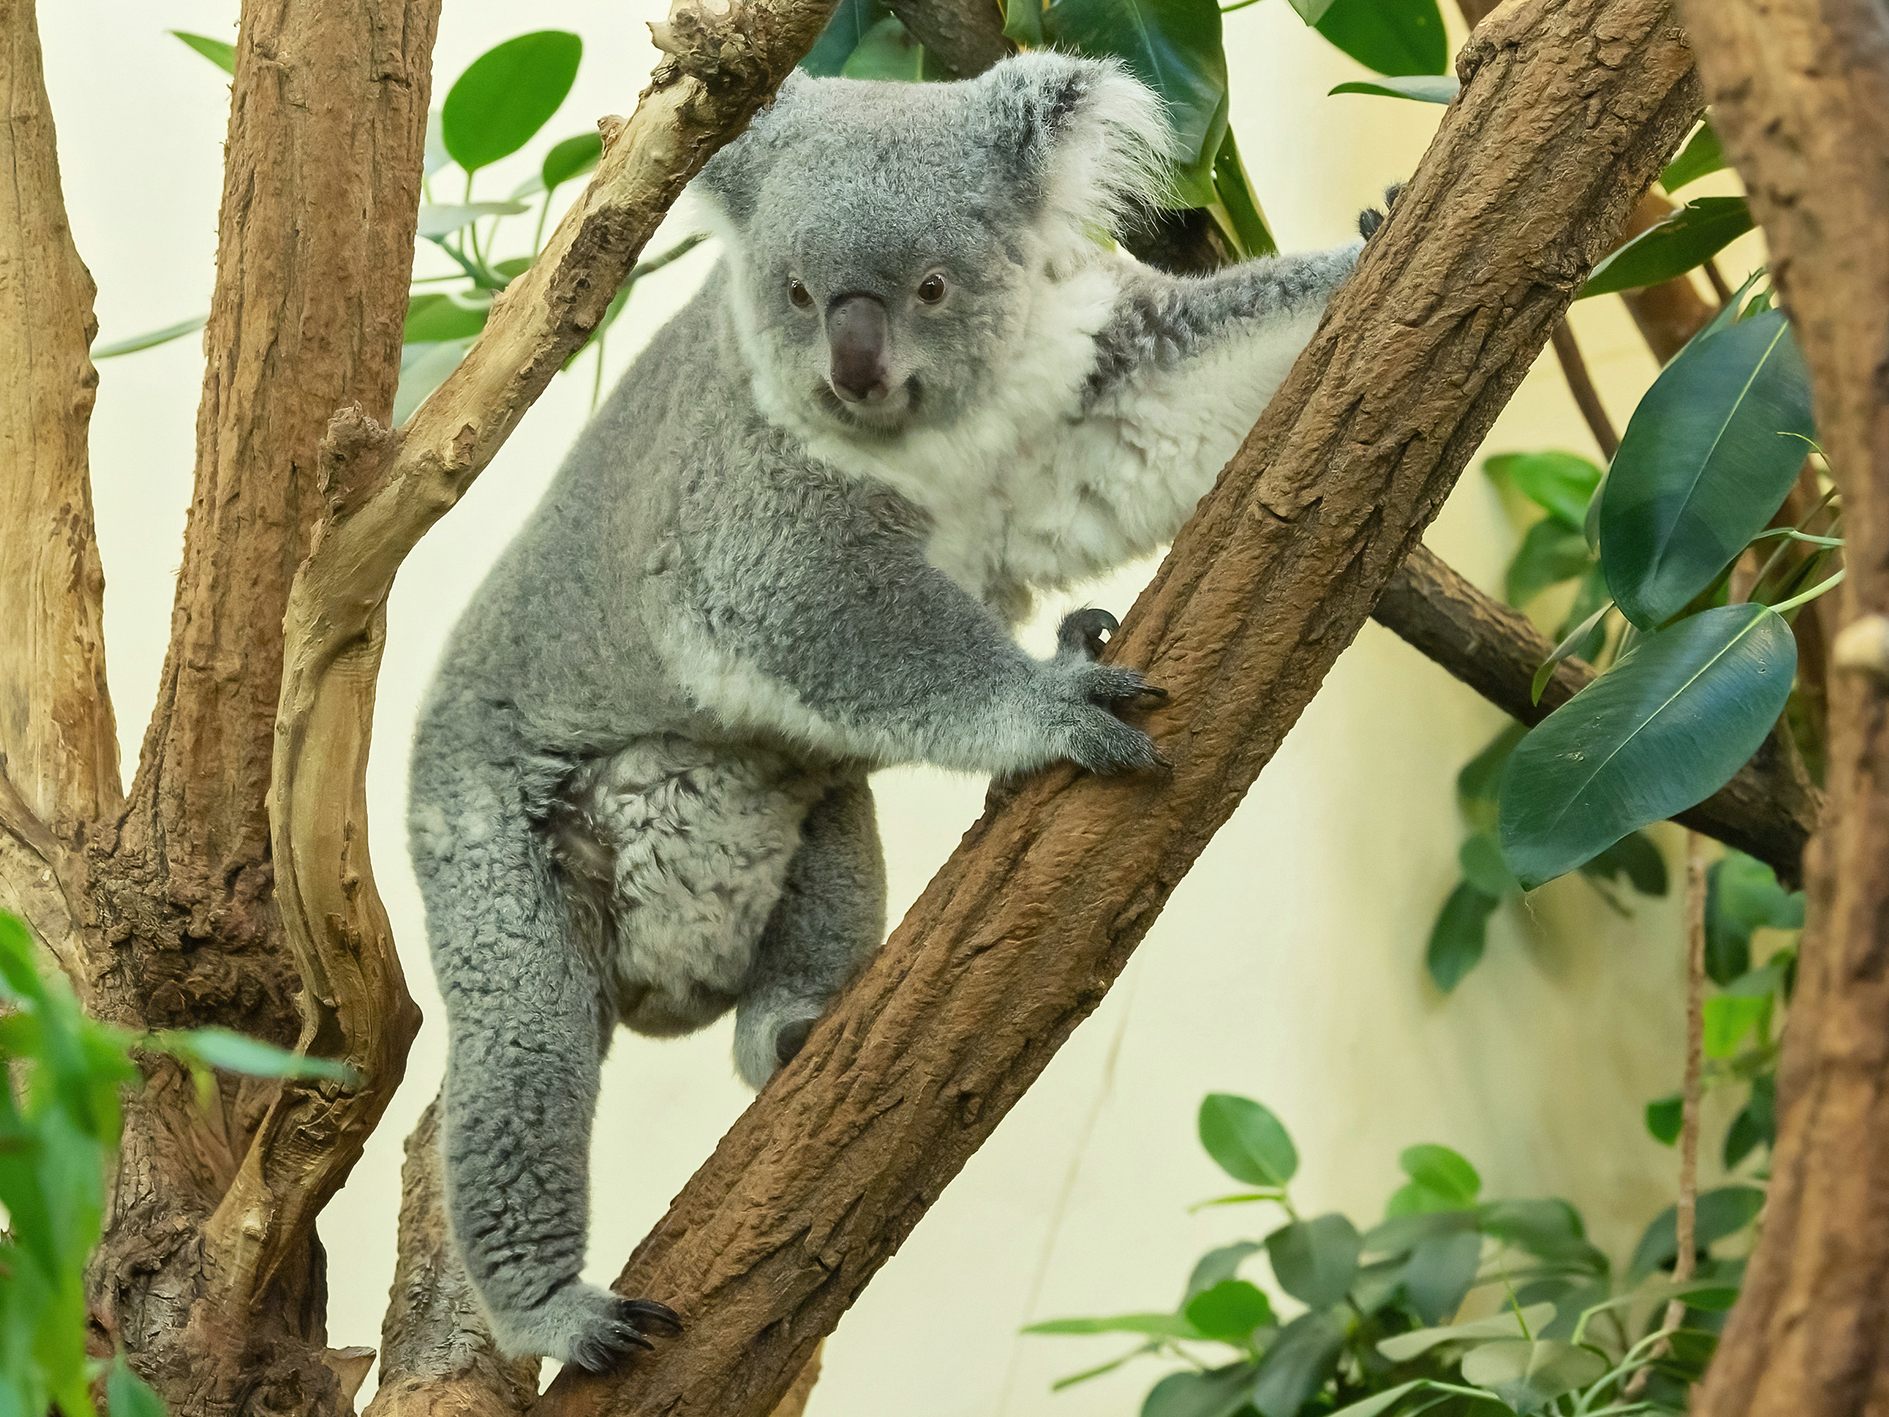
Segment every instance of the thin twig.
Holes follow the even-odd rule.
[[[1619,449],[1619,439],[1595,385],[1570,323],[1565,319],[1556,326],[1551,338],[1554,350],[1573,398],[1584,418],[1605,460],[1610,462]]]

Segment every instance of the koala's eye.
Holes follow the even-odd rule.
[[[787,283],[789,299],[794,306],[804,309],[812,305],[812,298],[806,287],[798,278],[790,277]]]
[[[947,292],[947,285],[943,275],[937,272],[931,272],[918,284],[917,293],[919,299],[928,304],[935,304],[942,300]]]

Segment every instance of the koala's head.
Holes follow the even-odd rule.
[[[793,77],[742,137],[716,155],[700,178],[725,241],[745,355],[768,402],[797,419],[877,438],[958,418],[1022,351],[1014,347],[1023,322],[1055,271],[1088,253],[1161,190],[1170,138],[1158,98],[1116,64],[1039,51],[1006,60],[976,79],[952,83],[901,83]]]

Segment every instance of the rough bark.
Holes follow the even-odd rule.
[[[76,842],[85,825],[112,814],[120,799],[116,732],[107,692],[101,621],[103,578],[94,532],[88,465],[88,427],[98,379],[87,352],[95,331],[93,283],[76,250],[65,214],[52,118],[43,81],[34,0],[10,0],[0,7],[0,294],[0,525],[7,529],[0,548],[0,671],[0,763],[25,809],[62,842]]]
[[[893,0],[890,7],[911,34],[956,76],[973,76],[1011,52],[1011,46],[1003,34],[1004,14],[997,0]]]
[[[1699,106],[1689,53],[1664,0],[1525,0],[1482,27],[1460,61],[1467,83],[1415,178],[1266,415],[1180,537],[1111,649],[1174,693],[1150,725],[1174,766],[1163,778],[1103,782],[1053,770],[1022,785],[973,829],[877,958],[728,1136],[633,1258],[618,1287],[676,1303],[689,1325],[683,1337],[610,1379],[563,1373],[537,1408],[543,1414],[622,1412],[758,1417],[1117,974],[1173,887],[1273,753],[1416,540],[1591,267]]]
[[[386,416],[397,380],[439,0],[245,0],[239,32],[195,481],[164,679],[137,777],[114,839],[95,842],[86,861],[78,975],[98,1013],[135,1025],[229,1024],[289,1044],[297,1039],[301,979],[278,926],[266,810],[287,588],[319,505],[315,457],[330,414],[350,401]],[[231,1193],[275,1088],[270,1083],[226,1081],[206,1108],[174,1066],[154,1061],[147,1086],[127,1099],[124,1138],[89,1286],[96,1347],[120,1344],[178,1413],[346,1412],[363,1373],[361,1354],[325,1348],[322,1259],[308,1203],[280,1218],[270,1207],[282,1194]],[[326,1199],[358,1153],[359,1135],[339,1125],[301,1137],[309,1200]],[[325,979],[312,978],[305,1040],[317,1051],[349,1052],[325,1029]],[[399,1070],[376,1058],[367,1082],[387,1089]],[[390,1008],[383,1031],[397,1037],[404,1018]],[[334,1087],[345,1105],[361,1090]]]
[[[1879,0],[1686,0],[1718,126],[1772,246],[1772,272],[1812,370],[1821,439],[1843,495],[1848,579],[1842,588],[1830,681],[1829,812],[1810,854],[1810,910],[1780,1076],[1780,1126],[1762,1238],[1695,1411],[1716,1417],[1847,1417],[1889,1411],[1889,781],[1889,382],[1889,12]]]
[[[1425,548],[1419,547],[1393,577],[1373,613],[1377,620],[1499,708],[1526,724],[1537,723],[1596,678],[1596,670],[1578,659],[1563,660],[1545,685],[1538,704],[1532,697],[1532,678],[1554,647],[1524,615],[1480,592]],[[1765,861],[1789,882],[1800,876],[1803,849],[1814,829],[1821,804],[1793,750],[1776,734],[1733,779],[1711,797],[1676,818],[1684,824]]]

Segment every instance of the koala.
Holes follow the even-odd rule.
[[[1156,745],[1123,714],[1160,696],[1136,670],[1097,661],[1113,619],[1094,609],[1068,618],[1050,659],[1032,658],[1011,638],[1037,593],[1118,567],[1169,540],[1253,424],[1354,263],[1362,242],[1183,278],[1141,266],[1113,239],[1163,192],[1170,137],[1158,99],[1118,65],[1044,52],[1017,56],[968,81],[920,85],[797,77],[696,180],[723,255],[697,296],[663,328],[598,413],[456,627],[424,707],[411,758],[410,842],[449,1029],[443,1143],[450,1232],[500,1347],[600,1370],[679,1327],[671,1309],[583,1284],[589,1147],[601,1060],[618,1025],[657,1037],[690,1032],[733,1010],[736,1069],[756,1089],[801,1048],[813,1024],[883,939],[886,883],[867,774],[903,762],[1005,776],[1064,761],[1108,775],[1157,767]]]

